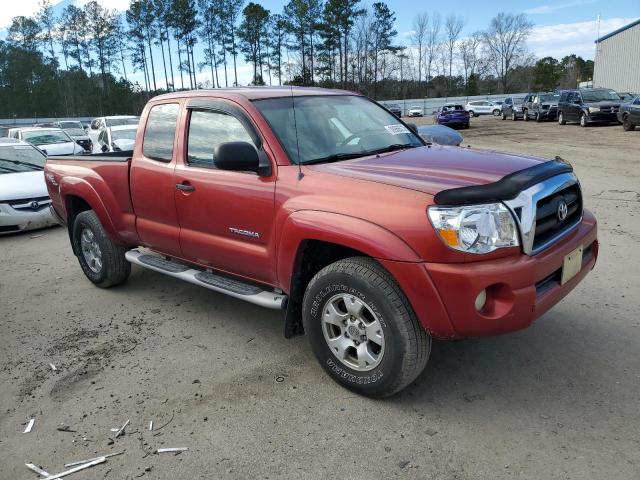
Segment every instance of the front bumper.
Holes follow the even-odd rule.
[[[603,122],[601,123],[608,122],[617,122],[618,120],[617,112],[604,113],[602,112],[590,112],[588,117],[590,122],[598,123]]]
[[[48,204],[36,211],[20,210],[15,209],[7,203],[0,203],[0,234],[4,234],[37,229],[52,226],[58,223],[55,218],[51,215]]]
[[[585,210],[582,222],[571,232],[547,249],[534,256],[522,255],[478,262],[445,264],[439,263],[416,264],[380,261],[399,282],[424,328],[436,337],[455,338],[501,334],[526,328],[568,294],[588,273],[594,266],[598,255],[597,224],[594,216]],[[581,270],[564,285],[559,284],[564,257],[581,245],[584,249]],[[486,305],[478,312],[475,307],[475,299],[482,290],[488,291]]]

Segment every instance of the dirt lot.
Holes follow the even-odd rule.
[[[417,382],[395,398],[376,402],[353,395],[332,382],[311,357],[305,338],[284,339],[282,314],[260,308],[135,267],[127,285],[106,291],[95,288],[82,275],[62,228],[0,238],[0,478],[36,478],[23,465],[33,461],[52,473],[62,471],[64,463],[124,450],[123,454],[69,479],[315,478],[562,479],[640,479],[640,254],[640,131],[626,133],[618,126],[587,128],[507,121],[487,117],[473,120],[472,128],[462,132],[471,146],[552,157],[558,155],[572,162],[583,183],[586,204],[600,219],[601,256],[594,272],[565,300],[528,330],[505,336],[451,343],[435,341],[429,365]],[[149,453],[157,447],[189,447],[181,455]],[[125,436],[112,440],[112,429],[129,420]],[[28,419],[36,418],[32,433],[21,433]],[[74,431],[57,431],[61,424]]]

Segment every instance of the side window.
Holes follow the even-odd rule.
[[[143,141],[143,153],[146,157],[163,162],[171,162],[173,155],[173,148],[177,121],[179,110],[179,104],[162,104],[152,107],[148,116]]]
[[[193,110],[190,117],[188,134],[187,153],[187,165],[214,168],[214,153],[217,146],[222,143],[236,141],[253,142],[252,138],[239,120],[233,116],[222,112]]]
[[[510,105],[512,104],[512,99],[510,98],[506,98],[504,103]]]

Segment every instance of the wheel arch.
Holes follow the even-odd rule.
[[[324,267],[341,259],[357,256],[416,262],[420,260],[418,256],[403,240],[384,228],[364,220],[339,214],[315,211],[298,211],[289,216],[282,231],[278,254],[277,274],[279,282],[289,295],[285,324],[285,337],[291,337],[303,333],[301,318],[302,299],[307,285],[313,276]]]

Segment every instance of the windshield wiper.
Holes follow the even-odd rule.
[[[16,160],[4,159],[0,158],[0,162],[1,161],[9,162],[14,164],[26,166],[34,168],[38,170],[44,170],[42,169],[44,168],[39,165],[28,162],[25,162]]]
[[[340,153],[332,154],[327,156],[307,161],[302,163],[303,165],[307,165],[321,163],[328,163],[345,160],[358,158],[370,154],[366,152],[358,152],[356,153]]]
[[[366,153],[369,155],[373,155],[375,154],[391,152],[403,149],[406,149],[415,148],[419,145],[403,144],[390,144],[392,145],[368,152]]]

